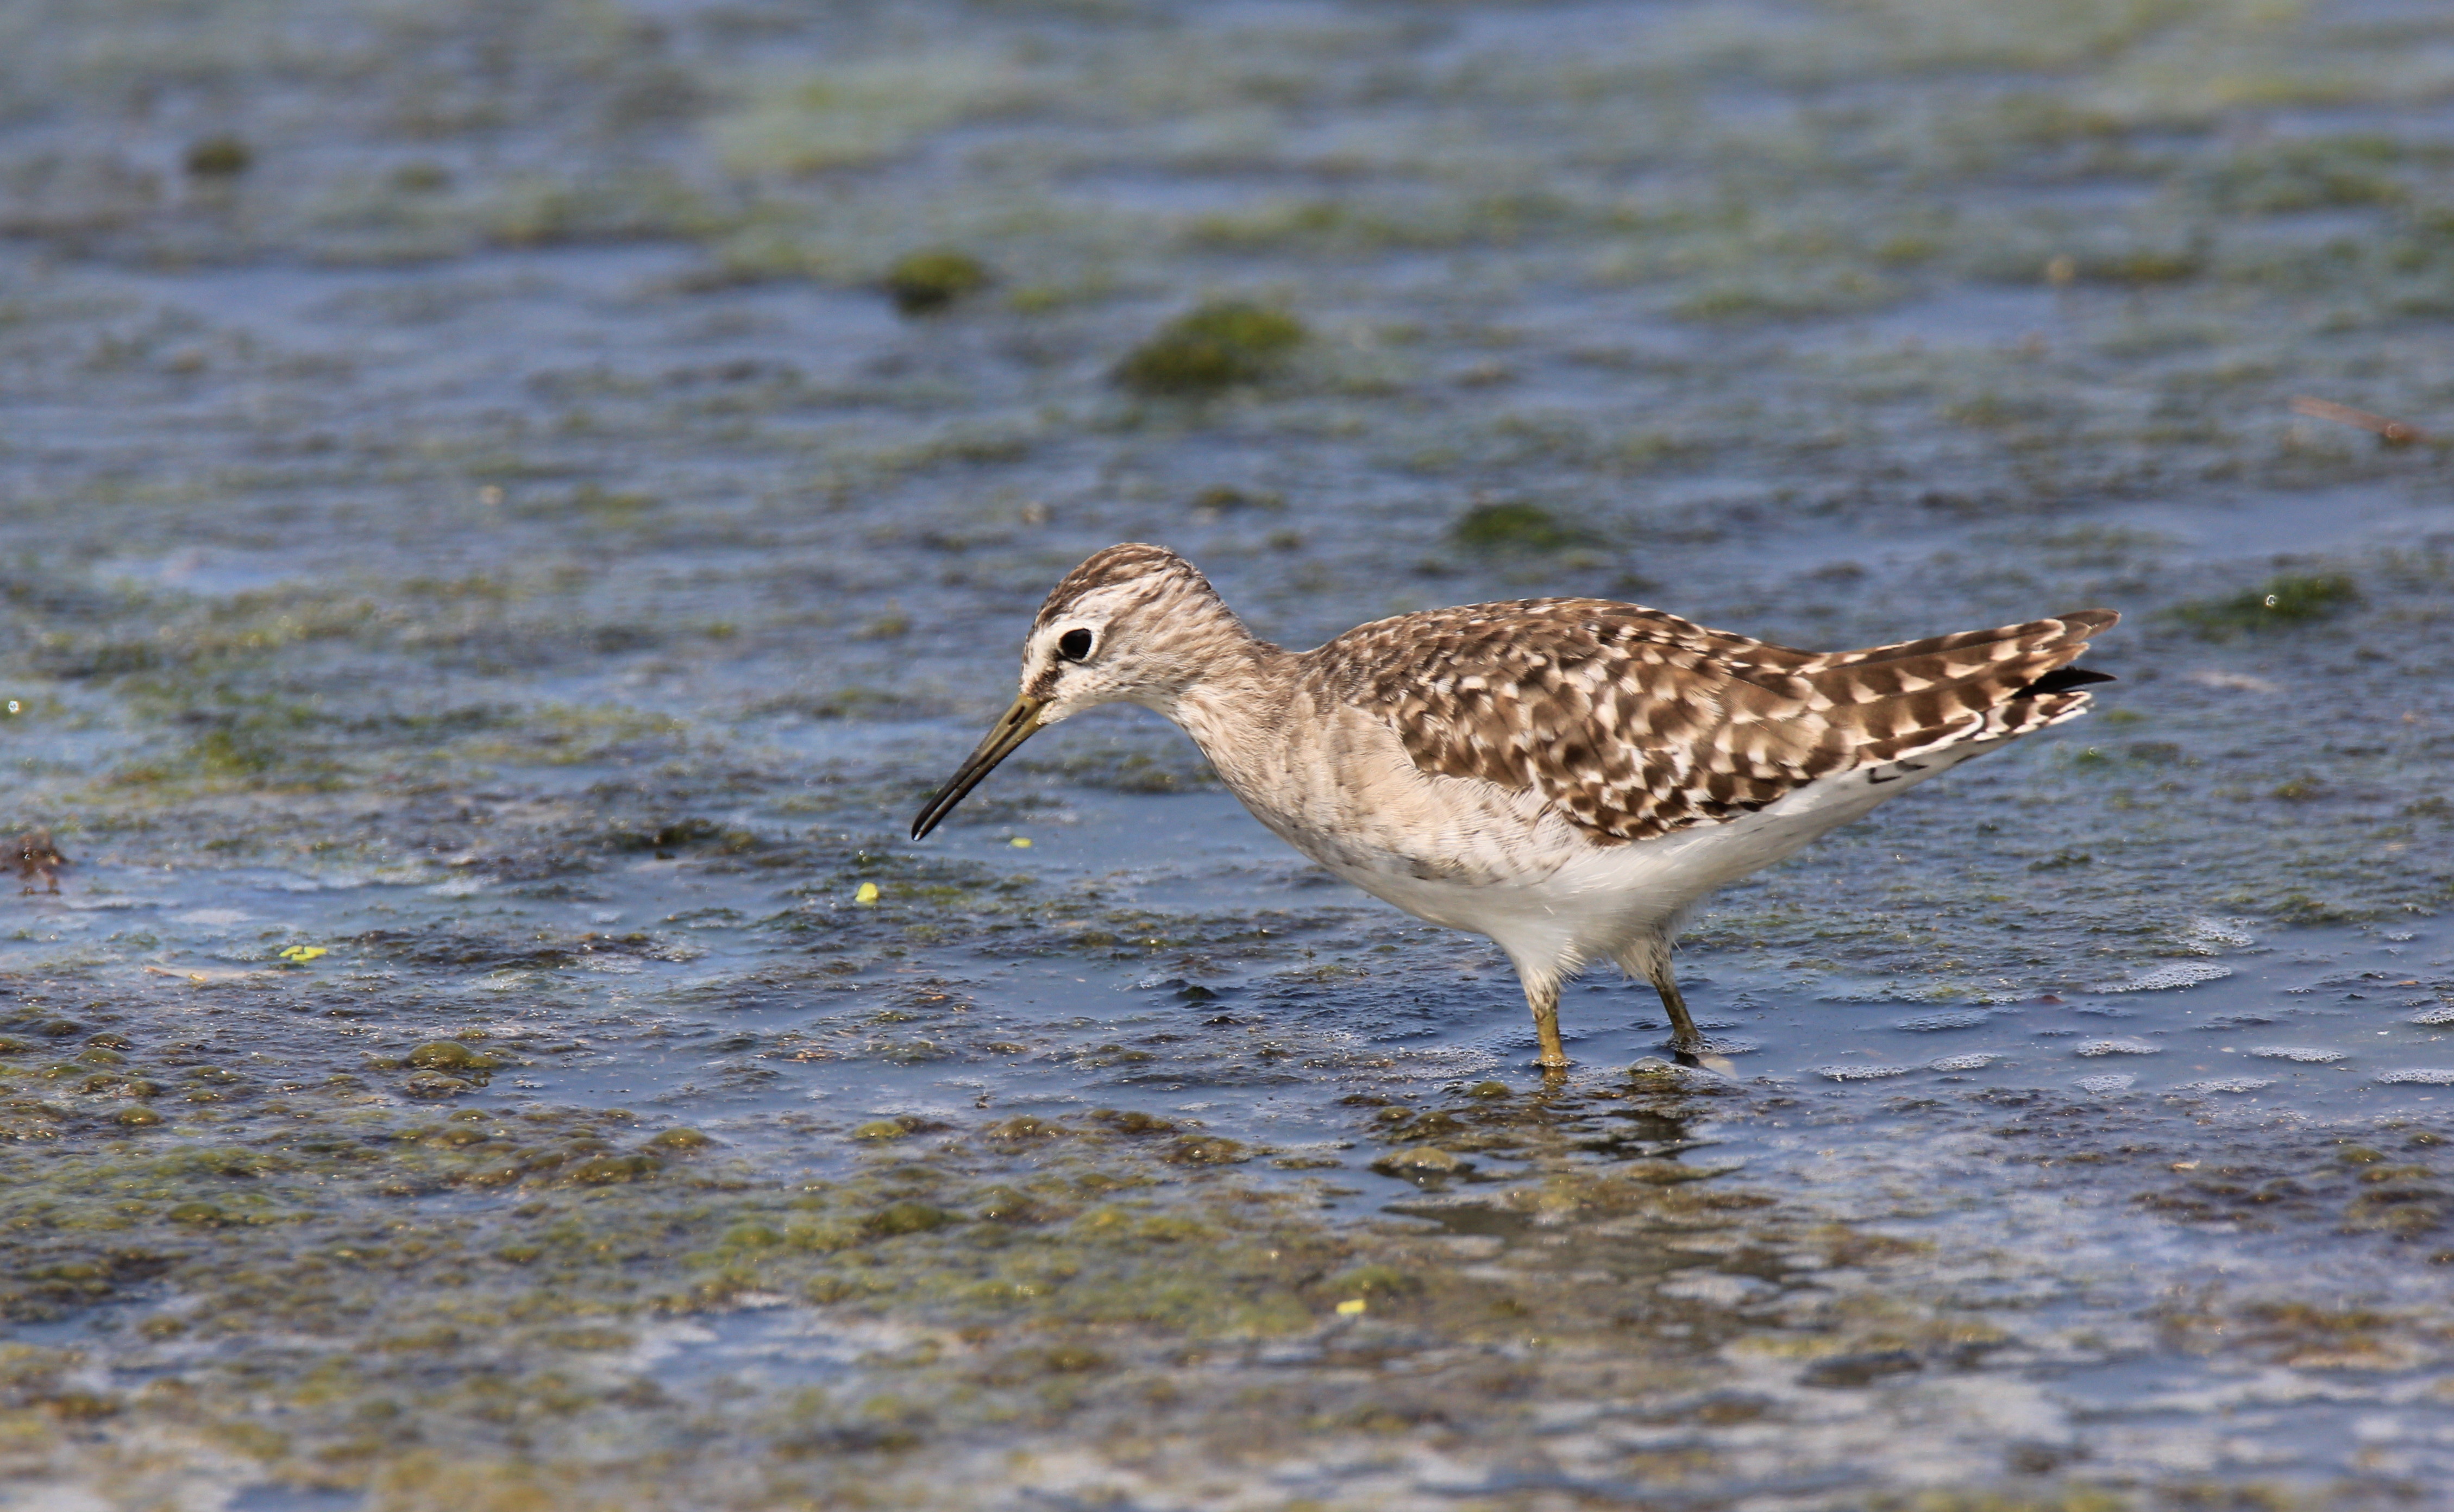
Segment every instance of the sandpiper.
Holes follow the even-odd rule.
[[[1654,608],[1590,598],[1532,599],[1418,612],[1364,625],[1304,653],[1255,638],[1192,564],[1161,547],[1125,543],[1097,552],[1059,582],[1040,608],[1025,643],[1019,697],[913,823],[918,840],[1034,732],[1101,703],[1136,702],[1185,729],[1230,789],[1263,825],[1330,871],[1422,920],[1490,936],[1515,964],[1535,1020],[1542,1067],[1567,1066],[1557,1017],[1560,986],[1589,963],[1607,957],[1658,989],[1682,1060],[1706,1048],[1671,973],[1671,948],[1687,914],[1711,890],[1791,855],[1812,840],[1959,762],[2083,712],[2102,673],[2069,666],[2118,615],[2102,608],[1862,650],[1815,654],[1713,630]]]

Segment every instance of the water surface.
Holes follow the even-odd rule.
[[[37,7],[10,23],[0,168],[5,818],[50,828],[74,863],[0,928],[0,1499],[20,1507],[835,1506],[2027,1508],[2436,1505],[2453,1476],[2454,1204],[2443,1175],[2454,1070],[2447,453],[2294,416],[2304,392],[2447,430],[2449,28],[2426,7],[2058,7],[1869,6],[608,7]],[[1599,975],[1567,996],[1571,1076],[1546,1083],[1505,961],[1347,890],[1267,836],[1156,718],[1112,709],[1043,736],[918,846],[907,818],[1009,698],[1019,634],[1047,586],[1093,548],[1136,538],[1186,551],[1262,633],[1297,647],[1409,607],[1544,593],[1605,593],[1801,646],[1864,645],[2100,603],[2122,610],[2097,715],[1968,766],[1715,901],[1680,958],[1713,1063],[1670,1067],[1650,991]],[[1201,401],[1134,396],[1111,373],[1166,319],[1218,295],[1280,305],[1310,333],[1276,377]],[[900,317],[880,280],[923,247],[975,254],[995,282],[939,315]],[[1459,520],[1505,502],[1548,513],[1521,542],[1467,546]],[[191,147],[240,140],[243,173],[189,173]]]

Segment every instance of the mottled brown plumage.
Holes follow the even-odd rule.
[[[1411,614],[1355,628],[1304,658],[1343,700],[1388,716],[1412,760],[1425,771],[1534,792],[1600,839],[1636,842],[1760,810],[1807,783],[1858,767],[1889,764],[1961,740],[2022,734],[2084,706],[2085,693],[2029,691],[2040,678],[2068,664],[2115,615],[2101,610],[1862,650],[1819,655],[1708,629],[1661,611],[1595,599],[1540,599],[1479,605]]]
[[[1567,1064],[1556,1011],[1561,981],[1606,956],[1659,989],[1682,1055],[1705,1047],[1669,970],[1670,950],[1688,910],[1715,888],[1780,860],[1929,776],[2014,738],[2083,713],[2096,674],[2070,665],[2117,616],[2102,609],[1861,650],[1817,654],[1713,630],[1658,610],[1595,599],[1539,599],[1427,611],[1367,625],[1296,654],[1253,637],[1191,564],[1159,547],[1127,544],[1097,552],[1057,584],[1032,624],[1017,700],[913,825],[918,839],[1034,731],[1099,703],[1135,702],[1185,728],[1230,788],[1262,823],[1330,871],[1423,919],[1489,935],[1507,952],[1524,983],[1545,1067]]]

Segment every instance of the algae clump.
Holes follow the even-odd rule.
[[[253,150],[245,140],[233,134],[220,134],[196,141],[188,149],[184,160],[185,170],[190,176],[200,179],[233,178],[248,171],[253,162]]]
[[[412,1049],[404,1060],[410,1065],[428,1070],[488,1070],[499,1067],[500,1061],[473,1050],[459,1042],[447,1040],[427,1043]]]
[[[958,250],[936,249],[914,251],[898,259],[886,272],[881,286],[905,316],[935,314],[981,290],[993,281],[990,271],[978,259]]]
[[[1478,505],[1467,510],[1451,527],[1452,539],[1461,547],[1480,550],[1552,550],[1595,544],[1591,533],[1562,519],[1540,506],[1520,500]]]
[[[2223,637],[2238,631],[2258,631],[2323,621],[2362,601],[2357,581],[2345,574],[2281,574],[2263,584],[2223,598],[2183,602],[2168,611],[2171,618],[2212,637]]]
[[[661,1170],[661,1164],[653,1156],[635,1154],[625,1156],[603,1155],[579,1163],[563,1173],[563,1180],[571,1185],[611,1185],[649,1179]]]
[[[1293,352],[1309,338],[1303,322],[1288,312],[1245,301],[1224,300],[1206,303],[1169,323],[1130,353],[1116,368],[1114,377],[1120,386],[1147,395],[1168,397],[1204,396],[1271,378],[1282,371]]]
[[[906,1201],[893,1204],[871,1214],[863,1222],[863,1227],[871,1234],[887,1237],[927,1232],[958,1221],[943,1209],[922,1203]]]
[[[1178,1140],[1159,1157],[1170,1164],[1209,1165],[1241,1164],[1251,1159],[1251,1154],[1245,1145],[1235,1140],[1212,1136],[1191,1136]]]

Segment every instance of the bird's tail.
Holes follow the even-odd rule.
[[[2113,679],[2107,674],[2069,665],[2085,651],[2089,638],[2119,621],[2114,610],[2090,609],[2016,625],[1823,656],[1795,670],[1812,685],[1814,702],[1852,733],[1856,766],[1882,765],[1963,743],[2013,738],[2081,715],[2092,701],[2084,686]]]

